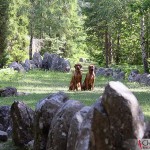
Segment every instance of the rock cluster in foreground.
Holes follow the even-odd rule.
[[[141,110],[136,98],[130,91],[127,87],[120,82],[111,81],[107,84],[103,93],[101,97],[91,106],[85,106],[80,102],[76,100],[70,100],[66,94],[62,92],[51,94],[37,103],[35,111],[34,111],[22,102],[20,101],[16,101],[12,104],[10,114],[12,121],[12,126],[10,122],[10,125],[12,128],[12,139],[17,146],[21,147],[25,147],[29,149],[40,150],[128,150],[131,148],[135,150],[138,149],[137,139],[142,139],[144,136],[149,134],[145,133],[145,127],[144,116]],[[5,133],[7,130],[5,127]]]

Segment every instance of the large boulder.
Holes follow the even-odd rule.
[[[143,137],[144,133],[145,125],[144,120],[144,116],[139,106],[138,102],[136,98],[129,90],[129,89],[120,82],[115,82],[111,81],[106,87],[101,100],[100,107],[96,107],[94,108],[94,112],[92,124],[93,138],[91,139],[100,144],[97,144],[95,146],[93,141],[93,150],[97,150],[101,149],[106,150],[112,149],[110,150],[120,150],[120,149],[124,150],[128,150],[130,148],[128,147],[135,149],[137,148],[137,142],[134,146],[134,140],[140,139]],[[132,140],[132,147],[130,147],[131,142]]]
[[[33,63],[38,67],[36,68],[41,68],[42,66],[42,58],[40,54],[41,53],[35,52],[33,56],[33,59],[31,59],[35,62]]]
[[[37,62],[35,58],[37,57],[33,58],[35,59],[35,63],[33,60],[26,59],[24,63],[21,63],[25,70],[25,71],[29,71],[29,70],[38,68],[39,67],[38,62],[38,60]]]
[[[18,71],[19,72],[25,72],[25,71],[24,67],[20,64],[16,62],[12,62],[9,66],[9,68],[13,68],[13,69]]]
[[[125,72],[120,69],[114,69],[113,72],[113,78],[118,81],[118,80],[121,81],[119,80],[124,80],[125,78]]]
[[[101,75],[102,76],[109,77],[113,76],[113,69],[111,68],[99,68],[98,70],[97,68],[96,75],[97,76]]]
[[[0,141],[5,142],[8,140],[8,134],[5,132],[0,130]]]
[[[128,80],[131,82],[139,82],[140,78],[139,77],[139,71],[137,70],[132,70],[129,75]]]
[[[111,81],[105,88],[105,90],[102,96],[97,103],[95,103],[91,109],[87,114],[87,115],[81,125],[81,129],[79,134],[78,139],[76,142],[76,149],[79,150],[114,150],[123,150],[136,149],[138,145],[137,144],[137,140],[143,138],[145,126],[144,120],[144,116],[140,108],[137,100],[134,95],[130,92],[128,88],[124,86],[121,82],[117,82]]]
[[[139,74],[138,70],[132,70],[128,78],[129,81],[132,82],[139,82],[137,83],[143,84],[149,86],[150,86],[150,74],[146,73],[142,74]]]
[[[45,150],[46,148],[47,139],[49,130],[51,123],[52,120],[57,111],[63,104],[65,102],[68,100],[68,96],[64,93],[63,92],[59,92],[55,94],[52,94],[38,102],[38,103],[35,110],[35,125],[34,146],[34,150]]]
[[[51,55],[47,52],[45,52],[43,58],[42,63],[42,67],[43,69],[47,69],[48,71],[49,67],[48,63],[49,59],[49,55]]]
[[[7,132],[8,131],[10,126],[11,126],[11,122],[10,111],[10,106],[0,106],[0,130],[3,131]]]
[[[0,97],[6,97],[13,96],[17,96],[17,89],[13,87],[5,87],[7,88],[0,89]]]
[[[140,83],[144,84],[145,85],[150,85],[150,74],[146,73],[145,73],[141,75],[140,78]]]
[[[68,134],[67,146],[67,150],[76,150],[75,145],[76,147],[76,141],[77,141],[80,129],[82,123],[85,118],[91,107],[86,106],[84,107],[79,111],[75,114],[71,121],[71,122]]]
[[[16,146],[25,146],[29,141],[33,140],[33,135],[34,129],[33,124],[34,120],[33,119],[34,115],[34,111],[25,104],[23,102],[15,101],[14,102],[11,107],[11,111],[12,125],[12,139]]]
[[[72,119],[76,112],[78,112],[84,105],[78,101],[72,100],[68,100],[58,111],[56,115],[54,117],[52,121],[48,137],[47,144],[47,150],[66,150],[67,148],[67,142],[68,132],[70,125]]]
[[[50,70],[65,72],[69,72],[71,68],[69,61],[63,58],[56,54],[50,54],[47,52],[45,53],[44,54],[44,55],[42,63],[42,68]]]

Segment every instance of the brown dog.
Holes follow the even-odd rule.
[[[93,90],[94,89],[95,75],[95,71],[94,73],[95,68],[94,65],[90,65],[88,68],[88,72],[89,71],[86,75],[85,79],[82,85],[82,90]]]
[[[69,90],[78,90],[76,91],[81,90],[82,78],[82,74],[81,70],[82,66],[81,64],[75,64],[74,69],[75,67],[75,71],[70,82]]]

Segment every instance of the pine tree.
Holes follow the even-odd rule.
[[[6,63],[5,52],[7,46],[7,42],[8,28],[8,16],[9,2],[8,0],[2,1],[4,0],[0,0],[0,11],[1,9],[0,14],[0,67],[3,67],[5,64]]]

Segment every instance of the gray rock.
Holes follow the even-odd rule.
[[[79,61],[80,62],[84,62],[84,58],[80,58]]]
[[[139,80],[137,77],[139,73],[139,71],[137,70],[132,70],[130,74],[129,73],[128,81],[133,82],[137,82],[135,81]]]
[[[84,120],[81,125],[80,131],[76,142],[76,146],[75,149],[78,150],[127,150],[131,149],[135,150],[136,149],[138,150],[137,140],[143,138],[145,126],[144,120],[144,116],[140,108],[137,100],[134,95],[130,92],[128,88],[124,86],[121,82],[117,82],[111,81],[105,88],[105,90],[102,96],[91,108],[84,119]]]
[[[71,68],[69,61],[63,58],[56,54],[50,54],[46,52],[44,55],[42,63],[42,68],[44,69],[56,71],[67,72],[69,72]]]
[[[47,52],[45,53],[44,54],[42,62],[42,68],[45,69],[49,69],[48,63],[49,59],[49,55],[51,55]]]
[[[79,62],[89,62],[91,61],[85,58],[79,58]]]
[[[111,77],[113,74],[113,69],[111,68],[99,68],[98,70],[97,68],[96,75],[96,76],[100,76],[99,75],[107,77]]]
[[[145,73],[141,75],[140,78],[140,83],[147,85],[149,84],[150,79],[150,75],[146,73]]]
[[[5,142],[8,140],[8,136],[7,132],[1,131],[0,132],[0,141]]]
[[[104,111],[101,111],[100,107],[95,107],[94,110],[92,125],[93,136],[92,141],[94,140],[93,144],[92,145],[92,150],[97,150],[101,149],[106,150],[122,150],[128,150],[129,148],[128,144],[130,144],[130,140],[139,139],[143,138],[145,125],[144,120],[144,116],[139,106],[138,102],[136,98],[129,90],[129,89],[120,82],[115,82],[111,81],[105,88],[105,90],[103,94],[100,106],[102,107]],[[137,144],[133,143],[132,148],[135,149],[137,148]],[[98,143],[100,143],[95,145],[94,142]]]
[[[16,146],[25,146],[29,141],[33,140],[33,130],[34,132],[33,123],[34,111],[30,108],[26,106],[23,102],[15,101],[14,102],[11,107],[11,111],[12,125],[12,139]]]
[[[73,100],[69,100],[58,110],[57,114],[54,117],[52,121],[51,126],[48,137],[47,144],[47,150],[66,150],[67,148],[67,142],[68,132],[70,125],[72,119],[76,112],[80,110],[83,106],[83,104],[78,101]]]
[[[20,64],[16,62],[12,62],[9,66],[9,68],[13,68],[13,69],[18,71],[19,72],[25,72],[25,71],[24,67]]]
[[[89,144],[91,140],[90,139],[92,134],[90,133],[92,133],[91,130],[91,125],[93,117],[93,107],[91,107],[89,111],[88,110],[87,114],[84,119],[82,123],[81,124],[79,132],[77,138],[75,145],[75,146],[74,150],[90,150]]]
[[[40,54],[41,53],[35,52],[33,56],[33,59],[31,59],[35,62],[33,63],[38,67],[36,68],[41,68],[42,66],[42,58]]]
[[[68,96],[64,93],[63,92],[59,92],[55,94],[52,94],[38,102],[38,103],[35,110],[35,126],[34,141],[35,139],[34,146],[34,150],[45,150],[46,148],[47,139],[49,130],[51,123],[52,120],[57,111],[63,104],[65,102],[68,100]]]
[[[29,142],[25,145],[25,149],[28,150],[33,150],[34,148],[33,149],[34,144],[34,140],[33,140]]]
[[[68,134],[67,146],[67,150],[76,150],[75,145],[76,145],[76,141],[78,140],[79,133],[81,125],[87,114],[91,107],[86,106],[84,107],[79,111],[75,114],[71,121],[71,122]]]
[[[71,66],[69,61],[64,59],[63,58],[62,64],[62,68],[61,66],[62,70],[61,68],[62,72],[69,72],[71,70]]]
[[[97,68],[96,75],[96,76],[100,76],[98,75],[104,76],[105,72],[105,68],[99,68],[98,70]]]
[[[121,68],[118,72],[118,70],[114,70],[113,73],[113,78],[118,81],[118,80],[121,81],[119,80],[124,80],[125,78],[125,72],[121,71]]]
[[[147,122],[146,124],[144,136],[143,138],[146,139],[150,139],[150,122]]]
[[[10,133],[12,131],[9,131],[11,123],[10,110],[10,106],[0,106],[0,130],[3,131]]]
[[[0,97],[4,97],[15,96],[17,95],[17,89],[13,87],[5,87],[7,88],[0,89]]]
[[[22,65],[26,71],[29,71],[31,68],[31,64],[29,59],[26,59],[24,64]]]

